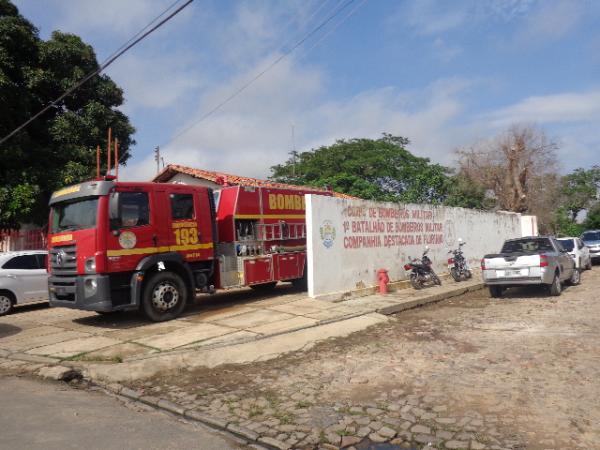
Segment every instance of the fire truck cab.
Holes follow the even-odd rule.
[[[332,194],[321,191],[236,186],[226,187],[216,193],[206,187],[176,184],[118,182],[109,178],[77,184],[55,192],[50,201],[48,251],[50,305],[96,311],[100,313],[138,309],[153,321],[170,320],[180,315],[188,302],[195,298],[196,293],[247,286],[259,289],[272,288],[280,279],[302,285],[305,281],[306,239],[304,193]]]

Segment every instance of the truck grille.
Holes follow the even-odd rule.
[[[50,250],[50,268],[53,275],[77,275],[77,262],[76,247],[74,246],[63,246],[55,247]]]

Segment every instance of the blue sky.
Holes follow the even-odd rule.
[[[183,12],[116,62],[106,71],[125,91],[126,102],[122,108],[137,129],[134,155],[124,172],[129,179],[147,179],[154,174],[153,148],[160,144],[165,161],[261,178],[269,175],[269,166],[284,161],[293,147],[292,126],[298,151],[329,144],[340,138],[377,137],[386,132],[409,137],[411,152],[451,166],[455,149],[491,138],[513,124],[535,124],[560,143],[561,172],[600,163],[600,2],[593,0],[466,0],[444,1],[356,0],[331,23],[219,111],[175,139],[177,135],[197,122],[199,118],[282,54],[347,0],[260,0],[238,1],[196,0]],[[45,39],[54,29],[77,34],[94,47],[101,61],[174,1],[170,0],[17,0],[21,12],[37,26]]]

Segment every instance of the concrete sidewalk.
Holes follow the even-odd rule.
[[[189,308],[185,316],[173,321],[158,324],[145,322],[133,313],[126,313],[104,316],[82,311],[41,307],[18,310],[15,314],[0,318],[0,356],[50,362],[62,361],[83,368],[99,378],[118,380],[149,376],[165,368],[205,366],[211,367],[226,363],[241,363],[272,358],[286,352],[302,349],[326,338],[345,335],[385,321],[385,315],[464,293],[468,289],[478,289],[482,282],[476,277],[470,281],[458,283],[446,279],[443,285],[420,290],[402,289],[384,296],[372,295],[335,303],[309,298],[283,284],[269,294],[259,294],[249,289],[200,298],[197,304]]]

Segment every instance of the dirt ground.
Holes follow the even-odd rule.
[[[548,297],[544,291],[532,288],[510,290],[503,299],[490,299],[485,290],[393,316],[390,322],[344,338],[326,341],[305,352],[298,352],[263,363],[170,373],[132,386],[149,394],[160,396],[228,420],[277,440],[291,448],[315,448],[324,444],[337,447],[363,446],[379,442],[391,442],[393,448],[552,449],[600,449],[600,292],[600,266],[584,273],[581,285],[565,289],[561,297]]]

